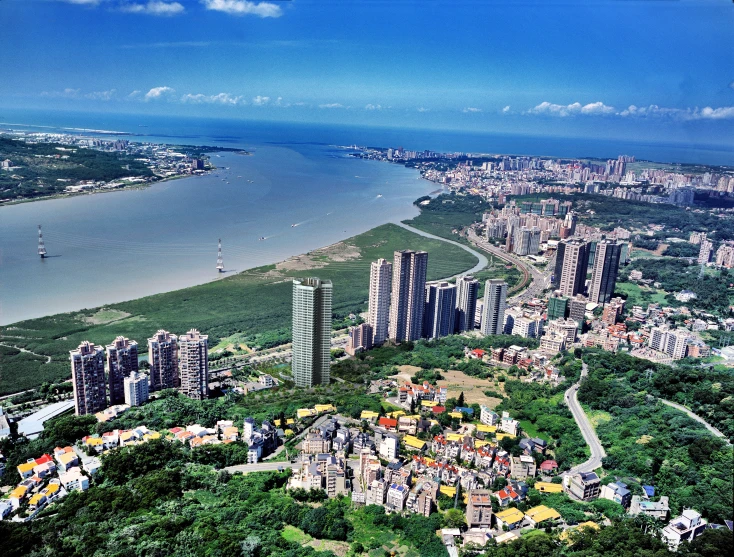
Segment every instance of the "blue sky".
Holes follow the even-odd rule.
[[[7,0],[0,2],[0,68],[0,107],[59,109],[344,123],[570,136],[629,137],[720,144],[734,144],[734,4],[729,0],[548,0],[462,1],[304,0],[256,2],[241,0]]]

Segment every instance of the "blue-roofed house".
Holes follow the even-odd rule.
[[[643,485],[642,487],[645,494],[648,498],[653,497],[654,497],[655,493],[655,487],[653,486],[645,486]]]
[[[601,487],[599,497],[613,501],[621,505],[626,508],[629,506],[631,499],[631,492],[623,482],[614,482]]]

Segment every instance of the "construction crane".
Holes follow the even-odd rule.
[[[222,253],[222,248],[221,239],[219,239],[218,246],[218,254],[216,268],[220,273],[224,272],[223,258]]]
[[[44,243],[43,237],[42,234],[41,225],[38,225],[38,255],[43,259],[46,257],[47,253]]]

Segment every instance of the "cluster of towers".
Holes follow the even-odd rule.
[[[149,392],[175,388],[190,398],[200,400],[208,397],[208,337],[193,329],[179,337],[161,329],[148,340],[148,362],[150,366],[149,375],[139,372],[137,342],[120,336],[111,344],[105,347],[84,341],[70,355],[76,415],[95,414],[111,405],[124,404],[137,405],[147,400]]]
[[[471,276],[460,276],[455,284],[444,281],[427,284],[428,253],[419,251],[395,251],[392,263],[383,258],[371,264],[367,326],[371,329],[371,341],[368,345],[379,345],[389,339],[395,342],[413,341],[423,338],[437,338],[474,329],[479,287],[479,281]],[[501,333],[507,289],[507,285],[501,280],[491,280],[486,282],[485,299],[482,315],[482,331],[486,334],[497,334],[497,329]]]
[[[610,301],[615,289],[622,249],[622,245],[613,240],[604,239],[592,243],[583,239],[569,238],[559,242],[553,279],[553,285],[562,295],[570,297],[585,293],[589,264],[592,268],[591,279],[588,285],[588,293],[589,301],[604,304]]]

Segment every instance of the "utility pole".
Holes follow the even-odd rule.
[[[47,253],[44,243],[43,237],[42,234],[41,225],[38,225],[38,255],[43,259],[46,257]]]

